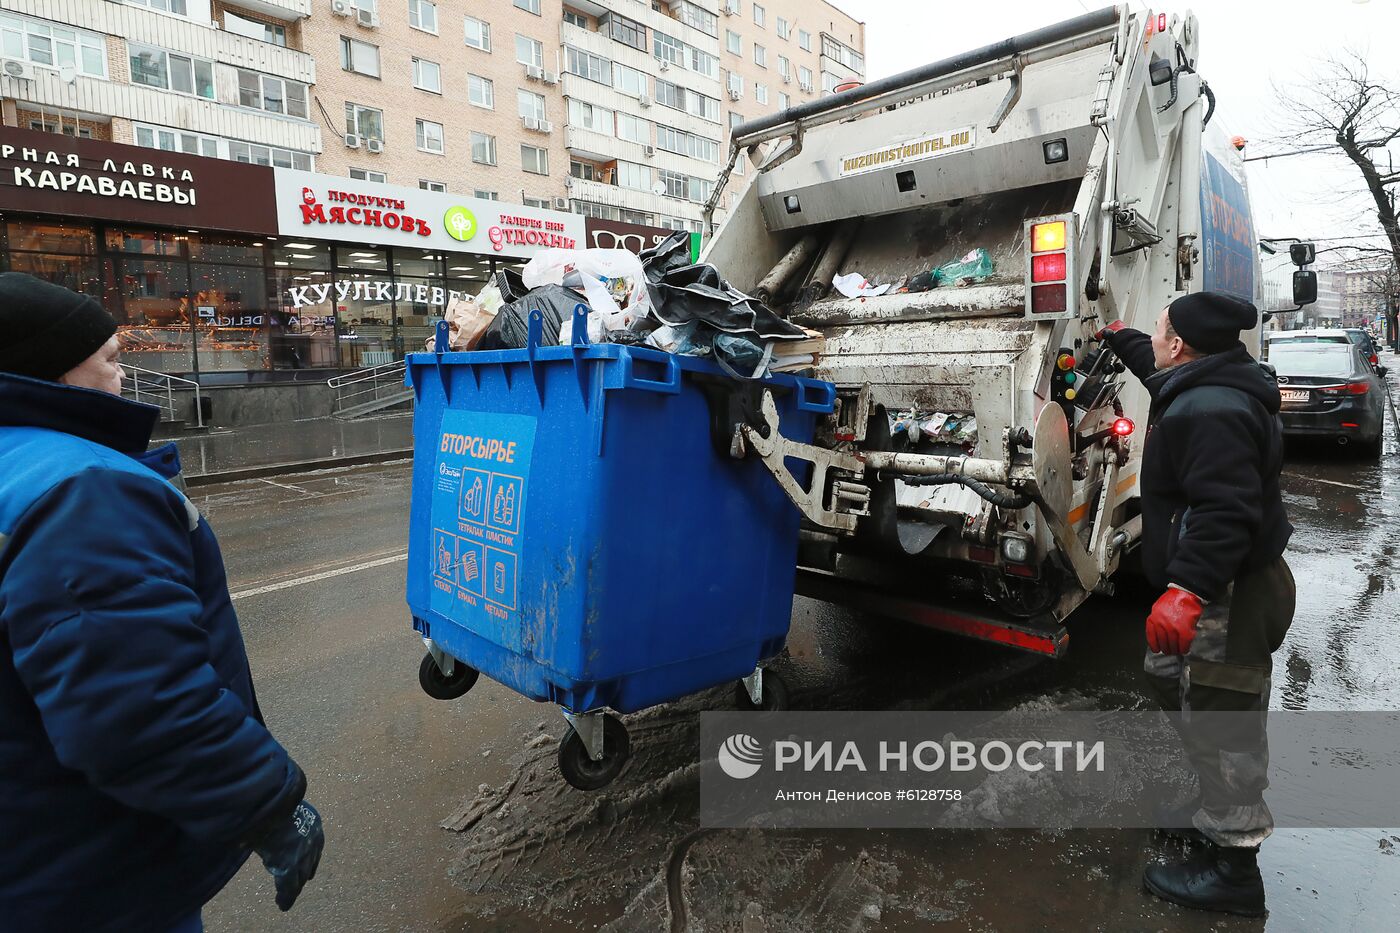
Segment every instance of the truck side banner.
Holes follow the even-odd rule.
[[[1203,289],[1228,293],[1252,302],[1255,297],[1255,234],[1247,191],[1239,179],[1210,152],[1203,153],[1201,194]]]
[[[975,129],[969,126],[923,136],[907,142],[841,157],[840,175],[844,177],[936,157],[975,147]]]

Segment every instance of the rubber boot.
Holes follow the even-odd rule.
[[[1150,865],[1144,872],[1144,885],[1148,891],[1165,900],[1186,907],[1256,917],[1265,914],[1265,892],[1257,864],[1258,847],[1244,848],[1223,847],[1209,843],[1204,847],[1180,862]]]

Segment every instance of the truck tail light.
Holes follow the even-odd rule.
[[[1132,434],[1135,428],[1134,423],[1129,419],[1124,417],[1120,417],[1113,422],[1111,430],[1115,436],[1122,437],[1126,437]]]
[[[1058,313],[1066,311],[1068,306],[1066,284],[1033,285],[1031,292],[1031,312],[1036,313]]]
[[[1067,245],[1067,226],[1065,220],[1034,224],[1031,229],[1032,253],[1038,253],[1065,250]]]
[[[1067,273],[1067,259],[1065,253],[1060,252],[1032,256],[1032,273],[1031,278],[1033,283],[1057,281],[1064,281]]]

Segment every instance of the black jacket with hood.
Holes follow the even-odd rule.
[[[1105,337],[1114,351],[1146,387],[1152,399],[1140,478],[1143,524],[1142,561],[1145,574],[1156,586],[1179,585],[1207,601],[1222,597],[1231,581],[1246,571],[1261,567],[1282,555],[1292,531],[1283,507],[1279,485],[1283,446],[1279,391],[1275,382],[1242,345],[1162,371],[1156,369],[1149,335],[1126,327]]]

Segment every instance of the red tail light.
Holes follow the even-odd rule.
[[[1167,28],[1167,13],[1162,13],[1158,15],[1157,30],[1159,32],[1165,32]]]
[[[1131,435],[1135,429],[1135,425],[1130,419],[1124,418],[1117,418],[1112,425],[1112,431],[1116,436],[1123,437]]]
[[[1356,382],[1337,386],[1322,387],[1317,390],[1321,395],[1331,397],[1359,396],[1367,394],[1371,386],[1365,382]]]
[[[1033,285],[1031,293],[1031,309],[1033,313],[1056,313],[1066,311],[1068,306],[1067,299],[1067,290],[1065,284],[1051,284],[1049,285]]]
[[[1373,366],[1378,364],[1378,358],[1376,354],[1371,354],[1369,357],[1369,361]]]
[[[1067,270],[1067,258],[1064,252],[1032,256],[1032,282],[1041,282],[1062,281],[1066,278]]]

